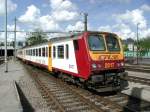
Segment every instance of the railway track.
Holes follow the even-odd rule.
[[[126,70],[133,71],[137,71],[141,72],[150,73],[150,67],[148,66],[142,66],[138,65],[140,66],[136,65],[129,65],[131,66],[127,65],[125,66]]]
[[[123,79],[133,82],[138,83],[140,83],[145,85],[149,85],[150,87],[150,79],[142,78],[134,76],[128,76]]]
[[[72,85],[69,85],[61,80],[59,79],[57,79],[47,73],[44,72],[40,70],[33,70],[33,68],[28,67],[29,70],[33,78],[43,97],[47,102],[47,104],[50,108],[52,110],[64,112],[82,111],[82,112],[86,111],[87,112],[115,112],[130,111],[134,112],[145,111],[149,110],[150,112],[150,103],[125,95],[120,93],[114,95],[102,96],[96,93],[91,92],[87,90],[83,89],[71,84]],[[138,109],[137,107],[138,105]]]

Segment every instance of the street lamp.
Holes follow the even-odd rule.
[[[139,31],[138,32],[139,28],[139,24],[141,23],[137,23],[137,44],[136,42],[137,46],[137,64],[139,64],[139,59],[138,61],[139,55],[138,56],[139,53],[139,33],[138,35]]]

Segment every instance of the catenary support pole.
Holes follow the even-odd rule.
[[[137,64],[139,64],[139,36],[138,32],[139,28],[138,29],[139,23],[137,23]]]
[[[5,65],[6,69],[5,67],[5,72],[8,72],[8,66],[7,53],[7,0],[5,0]]]
[[[86,13],[84,13],[84,31],[87,31],[87,18],[88,14]]]
[[[17,47],[16,42],[16,20],[17,22],[16,16],[14,22],[15,22],[14,25],[14,57],[16,61],[16,45]]]

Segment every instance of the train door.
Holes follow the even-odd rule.
[[[48,70],[51,71],[52,71],[52,53],[50,52],[52,52],[51,48],[52,50],[51,45],[50,43],[48,46],[49,47],[48,50],[49,50],[48,55]]]

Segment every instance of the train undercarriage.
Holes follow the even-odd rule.
[[[84,88],[86,88],[97,91],[98,92],[120,91],[121,90],[128,86],[128,82],[126,80],[122,79],[127,76],[127,73],[123,71],[121,72],[114,72],[110,71],[107,71],[103,72],[90,75],[92,76],[87,80],[85,80],[81,78],[79,78],[66,74],[60,72],[56,72],[54,73],[57,77],[62,79],[67,82],[70,82]]]

